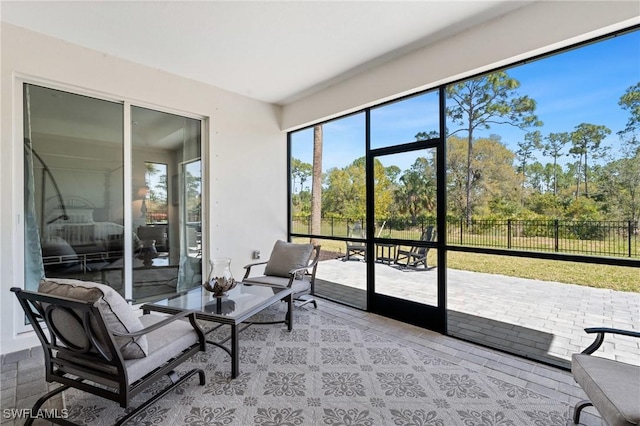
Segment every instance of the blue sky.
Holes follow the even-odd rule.
[[[613,132],[603,143],[613,148],[611,154],[619,153],[619,141],[616,133],[625,127],[630,114],[619,107],[618,101],[627,89],[640,81],[640,30],[509,69],[507,73],[521,83],[518,93],[533,98],[537,104],[536,115],[545,124],[538,129],[544,136],[552,132],[571,132],[578,124],[587,123],[607,126]],[[416,132],[438,130],[438,93],[430,92],[420,96],[372,110],[372,148],[413,141]],[[364,154],[364,113],[333,121],[324,125],[323,169],[345,166]],[[500,135],[504,144],[514,152],[517,148],[517,142],[524,140],[525,131],[505,124],[477,132],[476,136]],[[313,129],[307,129],[293,134],[292,152],[294,157],[310,163],[313,138]],[[543,163],[547,162],[540,153],[537,159]],[[568,157],[564,157],[561,162],[574,161]],[[405,170],[409,164],[396,164]],[[454,129],[454,124],[448,124],[449,130]]]

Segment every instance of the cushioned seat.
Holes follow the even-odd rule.
[[[266,285],[292,288],[294,299],[303,302],[298,307],[310,302],[317,308],[317,304],[313,297],[316,271],[320,252],[320,245],[290,243],[279,240],[275,243],[269,261],[249,264],[244,267],[246,271],[242,281],[251,284]],[[251,269],[258,265],[265,265],[264,275],[251,276]]]
[[[605,333],[609,333],[636,337],[640,337],[640,333],[622,330],[603,328],[589,328],[585,330],[589,333],[598,333],[597,340],[580,354],[573,354],[572,359],[571,370],[575,380],[588,396],[589,400],[578,403],[575,408],[574,419],[575,424],[579,423],[580,412],[587,406],[592,405],[596,408],[608,426],[628,426],[640,424],[640,366],[591,355],[602,343]]]
[[[289,283],[289,278],[278,277],[274,276],[258,276],[248,278],[243,282],[250,283],[268,285],[276,286],[281,287],[287,287]],[[309,291],[311,284],[309,277],[305,277],[293,280],[291,287],[294,291],[294,295],[298,295],[305,292]]]
[[[201,386],[206,381],[202,369],[192,369],[179,377],[173,370],[197,352],[206,350],[204,333],[197,323],[195,312],[186,311],[170,316],[152,314],[140,316],[136,315],[126,301],[115,290],[102,284],[75,280],[47,279],[41,282],[37,293],[16,288],[12,288],[43,347],[47,382],[57,382],[63,385],[46,394],[35,403],[30,412],[37,412],[48,399],[71,387],[118,402],[123,408],[128,408],[131,400],[163,376],[168,376],[172,382],[134,409],[130,410],[115,424],[122,424],[195,374],[199,375]],[[34,421],[30,417],[26,426]]]
[[[596,407],[603,418],[609,426],[640,425],[640,367],[629,364],[608,359],[584,354],[573,354],[572,359],[572,372],[575,379],[589,397],[592,404]]]

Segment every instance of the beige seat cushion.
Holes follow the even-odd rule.
[[[101,307],[106,325],[112,330],[127,333],[135,332],[144,328],[138,317],[121,295],[112,288],[102,284],[70,279],[54,279],[48,278],[41,281],[38,291],[42,293],[96,303]],[[134,339],[116,336],[115,341],[119,346],[124,359],[132,359],[145,357],[148,353],[148,344],[146,335]]]
[[[307,266],[313,249],[313,244],[303,244],[289,243],[284,241],[278,240],[275,244],[268,262],[265,268],[264,274],[269,276],[284,277],[288,278],[291,270]]]
[[[127,384],[130,385],[154,370],[193,345],[200,339],[189,321],[174,321],[148,334],[149,340],[149,353],[147,357],[142,358],[125,360],[125,367],[127,371]],[[116,368],[102,364],[98,364],[78,358],[72,358],[73,364],[66,365],[63,370],[68,373],[77,375],[114,388],[118,388],[118,383],[114,380],[95,374],[87,373],[86,366],[112,375],[118,374]],[[161,315],[150,314],[141,316],[140,320],[144,327],[148,327],[167,318]],[[64,354],[58,354],[61,359],[70,359]]]
[[[576,381],[583,389],[595,407],[609,426],[640,425],[640,366],[633,365],[591,355],[575,354],[572,357],[572,373]]]
[[[256,277],[251,277],[243,280],[244,283],[250,283],[274,286],[277,287],[287,287],[290,278],[286,278],[274,276],[258,276]],[[310,277],[306,276],[301,279],[294,279],[292,285],[293,292],[294,296],[300,293],[308,292],[311,286],[310,283],[309,278]]]

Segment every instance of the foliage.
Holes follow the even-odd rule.
[[[519,199],[519,193],[520,189],[516,172],[513,166],[514,154],[504,146],[501,141],[494,136],[493,138],[476,140],[474,144],[475,148],[472,159],[473,169],[472,180],[469,186],[470,191],[469,204],[472,210],[481,216],[491,213],[493,207],[503,206],[506,211],[513,213],[515,209],[511,201]],[[459,217],[465,216],[467,181],[466,168],[467,142],[460,138],[453,136],[447,139],[447,176],[449,211]]]
[[[303,191],[305,187],[305,182],[312,176],[312,172],[313,168],[312,164],[306,163],[296,158],[292,158],[290,166],[291,168],[292,190],[293,193],[299,193]],[[299,182],[299,190],[296,184],[296,181]]]
[[[400,185],[396,190],[394,196],[398,209],[398,213],[408,215],[411,219],[412,223],[416,223],[417,217],[426,211],[431,212],[435,211],[436,201],[436,176],[434,159],[428,160],[423,157],[418,157],[409,170],[406,171],[400,178]]]
[[[326,187],[323,193],[323,211],[340,217],[357,218],[366,218],[366,192],[365,159],[362,157],[357,159],[351,164],[341,169],[334,168],[329,170],[326,175],[325,182]],[[376,217],[388,217],[393,200],[393,184],[388,176],[387,171],[380,161],[376,160],[374,164],[374,178]]]
[[[576,176],[577,183],[576,188],[576,198],[580,196],[580,186],[581,178],[584,177],[584,192],[588,197],[588,160],[589,154],[593,160],[604,156],[605,150],[601,147],[601,143],[604,138],[612,132],[605,126],[586,123],[580,123],[570,135],[572,146],[569,153],[575,156],[578,160],[578,168]]]
[[[467,151],[464,211],[466,219],[470,221],[473,212],[472,193],[473,178],[478,169],[477,164],[474,168],[474,132],[478,129],[489,129],[492,124],[507,124],[522,128],[542,125],[534,113],[536,106],[535,101],[527,96],[521,96],[517,93],[520,83],[515,79],[508,76],[506,72],[496,72],[446,86],[447,100],[449,105],[446,109],[446,114],[452,122],[460,127],[456,130],[450,131],[449,136],[461,132],[466,133]]]
[[[603,148],[603,140],[613,132],[603,125],[584,122],[574,126],[572,131],[545,133],[538,130],[528,132],[512,152],[497,135],[479,138],[470,137],[475,129],[506,123],[523,128],[540,125],[534,114],[535,102],[528,97],[516,95],[520,84],[502,72],[449,86],[447,90],[449,105],[447,112],[452,122],[460,127],[450,132],[446,142],[447,216],[457,218],[488,220],[522,219],[541,220],[571,220],[585,222],[563,231],[568,238],[595,239],[602,237],[599,230],[584,223],[603,220],[630,221],[640,225],[640,142],[637,137],[640,126],[640,83],[628,88],[620,97],[619,106],[630,113],[626,127],[618,133],[619,147],[611,158]],[[374,158],[374,195],[375,217],[395,229],[407,229],[426,218],[436,218],[436,173],[435,156],[418,158],[405,170],[396,165],[384,166]],[[363,157],[344,167],[327,170],[321,178],[311,179],[322,183],[322,216],[360,220],[366,217],[366,194],[365,161]],[[313,165],[291,158],[292,204],[294,214],[310,215],[311,198],[309,180],[312,176]],[[415,135],[417,141],[433,140],[439,136],[437,132],[425,131]],[[520,233],[524,236],[539,236],[544,231],[528,227]],[[484,232],[476,226],[475,232]],[[485,223],[478,227],[491,226]]]
[[[619,132],[625,134],[637,134],[640,129],[640,81],[636,85],[629,87],[621,97],[619,101],[619,104],[623,110],[629,110],[630,116],[626,125],[625,129]],[[637,145],[638,142],[637,137],[633,137]]]

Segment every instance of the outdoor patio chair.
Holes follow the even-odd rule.
[[[407,251],[399,247],[396,253],[395,264],[401,265],[404,268],[412,267],[416,268],[421,265],[428,270],[427,257],[430,247],[418,246],[411,246]],[[422,234],[421,237],[421,241],[426,242],[431,242],[436,240],[436,232],[434,226],[428,226]]]
[[[316,272],[320,253],[320,245],[291,243],[279,240],[275,244],[268,261],[249,264],[243,267],[246,271],[242,280],[244,283],[288,287],[294,290],[293,296],[295,301],[302,302],[295,305],[300,306],[311,303],[317,308],[317,302],[313,297],[314,293]],[[251,269],[259,265],[266,265],[263,275],[250,277]]]
[[[43,347],[47,383],[55,382],[63,384],[39,399],[30,411],[35,414],[48,399],[70,388],[74,388],[119,403],[122,408],[129,408],[133,398],[165,376],[172,382],[117,421],[116,426],[124,423],[197,373],[200,385],[206,384],[203,370],[193,369],[180,376],[173,370],[200,350],[205,351],[205,335],[197,324],[194,312],[186,311],[170,316],[148,314],[138,317],[122,297],[114,290],[106,285],[67,279],[45,279],[40,284],[38,293],[11,287]],[[64,419],[48,419],[59,424],[74,424]],[[35,420],[32,416],[25,424],[30,425]]]
[[[592,355],[603,343],[605,334],[615,334],[640,338],[640,332],[615,329],[611,328],[585,328],[586,333],[597,333],[595,341],[587,348],[579,354],[572,354],[571,370],[574,378],[584,391],[589,399],[580,402],[575,406],[573,420],[575,424],[579,423],[580,415],[583,409],[588,406],[594,406],[608,426],[628,426],[640,424],[640,366]]]
[[[355,260],[366,260],[366,243],[361,241],[346,241],[346,253],[342,260],[345,261],[351,260],[352,256],[361,256]],[[348,227],[348,231],[347,234],[348,238],[353,238],[366,239],[366,233],[362,226],[360,222],[356,222],[352,227]]]

